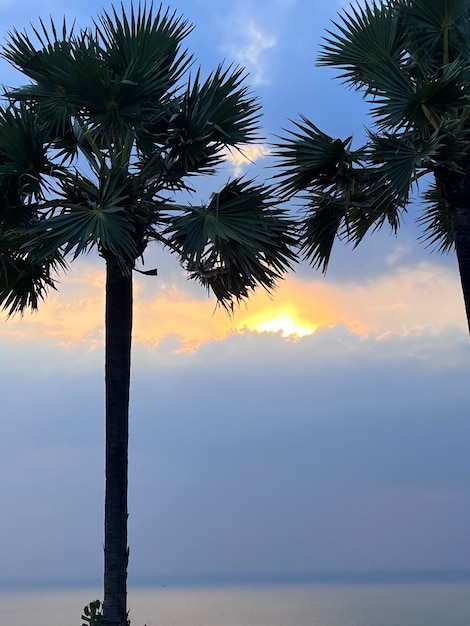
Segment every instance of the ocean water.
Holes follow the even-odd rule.
[[[470,626],[470,584],[437,584],[377,584],[335,585],[331,584],[234,587],[169,587],[133,589],[129,594],[130,617],[132,626],[234,626]],[[0,626],[82,626],[81,614],[83,606],[101,595],[95,590],[76,590],[78,591],[14,592],[0,594]]]

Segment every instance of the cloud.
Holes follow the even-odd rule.
[[[234,40],[226,43],[223,47],[224,52],[237,62],[241,66],[247,69],[250,75],[250,82],[254,85],[259,85],[269,82],[266,71],[265,60],[265,52],[276,45],[276,38],[262,31],[255,22],[253,18],[247,19],[240,17],[233,17],[231,23],[230,32],[235,33]]]
[[[233,173],[235,177],[239,177],[247,166],[271,154],[271,151],[267,144],[246,144],[241,146],[239,150],[227,150],[225,154],[225,158],[233,167]]]
[[[104,338],[102,327],[104,315],[104,291],[105,277],[104,270],[96,268],[92,263],[86,262],[73,268],[65,275],[60,277],[58,291],[52,291],[45,302],[39,305],[39,311],[34,313],[26,311],[23,316],[15,316],[0,326],[0,334],[19,341],[27,341],[39,335],[50,338],[65,347],[79,343],[84,342],[92,349],[102,344]]]
[[[450,324],[466,330],[466,320],[458,275],[450,269],[430,263],[420,263],[413,266],[400,266],[383,275],[364,281],[330,281],[312,272],[311,279],[294,275],[288,275],[271,298],[264,291],[258,291],[230,317],[222,310],[216,308],[215,300],[188,282],[183,271],[170,272],[166,278],[135,278],[134,342],[151,348],[170,338],[174,350],[194,350],[205,343],[225,339],[230,333],[247,332],[278,332],[285,335],[304,335],[319,329],[344,325],[358,336],[386,337],[390,333],[406,336],[413,332],[428,328],[437,333]],[[63,278],[60,292],[53,292],[37,314],[26,313],[23,318],[17,317],[0,325],[0,337],[26,343],[42,335],[65,347],[83,342],[91,351],[103,345],[104,291],[104,270],[88,262]]]
[[[412,249],[411,245],[405,245],[399,244],[385,257],[385,261],[388,266],[395,266],[399,264],[402,264],[404,260],[412,254]]]
[[[412,266],[401,266],[387,274],[361,284],[358,280],[329,287],[334,308],[340,311],[342,319],[359,333],[377,332],[382,333],[392,332],[406,333],[413,329],[422,328],[428,325],[437,330],[448,324],[456,324],[464,329],[466,322],[460,283],[457,271],[427,262],[422,262]]]
[[[469,474],[467,447],[470,426],[467,417],[468,339],[464,332],[449,328],[437,335],[427,329],[404,336],[390,334],[379,343],[376,336],[360,337],[341,325],[289,343],[276,334],[232,333],[222,342],[213,340],[191,353],[168,353],[163,342],[150,353],[143,344],[136,345],[132,386],[130,461],[130,517],[131,577],[200,573],[268,572],[293,573],[318,569],[451,567],[468,567]],[[0,543],[6,582],[39,576],[66,582],[101,571],[103,406],[101,368],[93,360],[87,370],[75,370],[76,347],[53,375],[43,373],[37,355],[28,351],[18,372],[11,370],[9,359],[2,359],[2,437],[0,443],[0,483],[4,513],[1,522]],[[47,359],[52,361],[59,350],[49,348]]]

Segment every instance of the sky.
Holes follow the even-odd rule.
[[[337,241],[326,277],[302,262],[282,281],[273,297],[258,292],[229,318],[199,286],[190,283],[176,261],[163,250],[151,250],[145,267],[158,267],[159,277],[136,276],[131,418],[129,503],[130,583],[242,575],[289,578],[316,572],[470,570],[469,339],[455,258],[431,253],[417,238],[416,211],[411,208],[398,235],[375,233],[354,250]],[[102,569],[104,460],[103,294],[105,273],[99,260],[90,256],[76,261],[38,313],[1,321],[0,327],[1,427],[0,448],[0,587],[99,582]],[[248,153],[253,163],[229,159],[216,179],[201,182],[201,195],[217,189],[231,176],[245,174],[262,180],[272,175],[269,147],[302,113],[335,138],[352,134],[360,145],[368,110],[360,96],[336,82],[332,71],[314,66],[322,36],[345,2],[298,0],[181,0],[170,5],[196,26],[186,42],[207,74],[223,60],[246,67],[250,87],[263,103],[263,139]],[[0,36],[51,15],[88,26],[101,7],[91,1],[0,0]],[[18,86],[22,79],[1,60],[1,83]]]

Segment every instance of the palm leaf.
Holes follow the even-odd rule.
[[[456,111],[468,108],[470,104],[463,88],[470,78],[468,63],[457,60],[444,68],[440,75],[428,78],[421,76],[417,79],[407,74],[406,67],[393,66],[384,64],[379,77],[374,78],[374,96],[372,100],[371,112],[379,121],[381,127],[398,128],[403,127],[407,128],[413,127],[429,134],[437,130],[440,125],[452,109]]]
[[[38,268],[43,264],[36,293],[40,293],[39,284],[47,285],[47,264],[54,254],[74,259],[94,247],[107,259],[116,258],[124,271],[129,271],[152,237],[167,244],[179,257],[191,276],[213,290],[221,304],[229,308],[259,284],[269,290],[293,262],[294,231],[284,212],[276,207],[267,189],[237,179],[213,196],[207,206],[168,210],[167,190],[189,189],[188,177],[196,173],[212,173],[225,147],[234,148],[256,139],[259,127],[259,104],[246,87],[243,69],[220,66],[203,81],[198,71],[184,89],[181,81],[192,60],[181,45],[192,27],[172,13],[144,5],[126,12],[112,9],[99,17],[93,31],[81,30],[76,34],[63,23],[62,28],[41,23],[31,36],[13,30],[3,56],[29,77],[33,83],[6,93],[11,103],[21,102],[28,116],[48,130],[40,142],[46,157],[58,164],[50,171],[50,186],[40,195],[31,188],[17,184],[22,178],[19,167],[14,168],[14,145],[8,146],[11,161],[0,159],[0,201],[5,209],[26,210],[24,219],[10,223],[8,234],[16,239],[17,266],[9,259],[9,281],[22,262]],[[82,154],[86,159],[87,175],[78,171],[77,160]],[[18,308],[38,302],[22,297],[13,301]],[[11,191],[4,183],[9,176],[13,182]]]
[[[19,196],[41,197],[47,185],[46,176],[51,173],[51,166],[47,153],[48,147],[51,140],[49,127],[36,116],[30,114],[26,107],[21,106],[17,108],[0,109],[0,186],[8,185],[10,190],[14,188]]]
[[[422,241],[426,242],[429,247],[442,253],[447,253],[454,249],[454,237],[451,216],[448,206],[438,186],[434,184],[425,192],[425,198],[427,205],[418,220],[419,225],[423,228],[423,233],[420,238]]]
[[[261,286],[269,291],[273,289],[276,282],[290,266],[295,257],[291,248],[294,244],[292,224],[283,211],[275,208],[268,190],[249,181],[236,179],[212,196],[208,205],[199,207],[189,207],[180,214],[174,217],[166,232],[174,250],[178,250],[180,257],[190,276],[212,290],[220,304],[229,309],[237,302],[247,297],[256,286]]]
[[[346,71],[339,76],[357,89],[364,89],[371,102],[371,110],[382,128],[415,126],[421,129],[431,128],[431,132],[437,129],[443,118],[452,109],[468,108],[468,100],[463,89],[469,82],[468,56],[460,53],[450,60],[449,54],[443,55],[443,37],[448,43],[449,33],[445,36],[446,29],[454,29],[454,20],[464,21],[463,16],[468,15],[468,8],[441,0],[433,1],[428,10],[428,3],[397,0],[391,3],[366,3],[364,7],[352,8],[341,16],[341,23],[335,23],[337,33],[330,32],[319,56],[319,65],[333,66]],[[420,51],[421,44],[417,41],[422,36],[434,50]],[[439,61],[435,59],[435,47],[440,45]]]
[[[15,29],[9,33],[9,37],[0,55],[11,63],[18,70],[39,84],[49,83],[52,88],[49,78],[52,68],[63,66],[65,59],[69,60],[69,66],[73,60],[72,52],[77,40],[73,26],[69,30],[64,19],[59,37],[55,23],[51,20],[50,30],[47,28],[44,22],[40,19],[40,28],[32,28],[37,40],[36,45],[25,32],[21,33]]]
[[[190,119],[195,118],[204,129],[204,134],[209,133],[211,141],[215,142],[220,146],[234,146],[255,141],[258,137],[260,110],[261,106],[258,100],[250,94],[248,87],[244,83],[246,75],[242,67],[232,70],[231,66],[225,69],[220,65],[203,83],[199,84],[199,71],[192,85],[190,82],[182,100],[182,113]]]
[[[403,39],[398,12],[391,10],[383,4],[378,4],[374,1],[361,6],[355,7],[351,6],[349,12],[345,11],[340,15],[340,22],[333,22],[337,32],[327,31],[329,37],[325,37],[321,52],[318,58],[318,66],[333,66],[342,70],[341,78],[355,89],[368,88],[380,71],[385,59],[394,64],[399,64],[402,53]]]
[[[101,16],[94,35],[88,31],[82,31],[76,36],[68,32],[64,22],[61,39],[53,21],[49,29],[41,22],[42,31],[33,29],[38,41],[38,46],[24,33],[13,32],[3,54],[9,61],[35,81],[33,85],[9,91],[7,96],[16,100],[33,100],[41,104],[43,116],[66,128],[71,115],[89,124],[102,135],[108,138],[108,144],[122,132],[140,125],[154,114],[155,104],[163,97],[178,89],[178,81],[190,63],[187,53],[180,50],[181,41],[192,29],[186,22],[160,10],[154,15],[152,9],[139,8],[137,13],[131,5],[131,16],[128,20],[123,7],[121,16],[114,10]]]
[[[121,15],[113,8],[111,13],[104,11],[96,25],[98,34],[103,47],[104,62],[130,91],[138,92],[138,99],[157,101],[174,88],[191,62],[191,58],[185,50],[181,51],[181,44],[194,27],[186,21],[176,16],[176,12],[170,14],[168,10],[163,14],[161,5],[154,16],[152,7],[138,5],[138,11],[131,5],[129,19],[122,6]]]
[[[57,251],[50,257],[39,262],[31,258],[28,254],[23,255],[14,250],[14,242],[11,238],[7,241],[4,237],[0,242],[0,305],[10,316],[29,308],[37,311],[40,300],[44,300],[50,288],[55,289],[55,282],[53,276],[60,268],[65,269],[67,264]]]
[[[344,199],[325,194],[312,194],[304,210],[305,214],[300,232],[300,249],[305,259],[309,261],[313,267],[326,272],[335,240],[344,232],[345,218],[345,206]]]
[[[325,189],[338,183],[342,177],[346,176],[352,165],[360,159],[361,153],[350,151],[352,137],[348,137],[346,140],[334,139],[321,131],[311,122],[306,117],[302,116],[302,123],[298,122],[294,123],[298,131],[290,131],[287,137],[281,138],[281,142],[276,144],[274,155],[283,160],[286,172],[274,176],[281,179],[277,186],[285,196],[289,196],[307,188]]]
[[[225,158],[221,150],[225,147],[233,147],[254,141],[257,137],[260,104],[249,93],[247,87],[243,84],[244,74],[241,69],[233,70],[220,66],[201,84],[200,71],[196,73],[194,80],[189,80],[185,91],[179,98],[170,98],[159,103],[154,120],[149,132],[138,138],[139,157],[149,176],[160,177],[163,187],[170,189],[186,187],[185,178],[200,173],[212,174],[216,165]]]
[[[385,225],[389,226],[392,232],[396,233],[399,227],[402,213],[406,211],[406,206],[395,198],[394,189],[389,189],[390,184],[384,184],[383,173],[366,167],[362,172],[362,182],[358,184],[354,194],[350,197],[346,213],[345,236],[355,247],[360,244],[367,233],[377,231]]]
[[[135,258],[135,250],[131,226],[122,211],[114,210],[101,207],[91,208],[78,208],[74,210],[45,220],[27,230],[29,233],[38,236],[24,247],[27,249],[34,248],[33,256],[36,260],[43,258],[58,248],[62,250],[65,256],[73,251],[73,259],[86,252],[96,245],[111,252],[122,260]]]
[[[469,30],[470,6],[468,0],[408,0],[397,3],[398,9],[402,17],[402,23],[407,34],[407,48],[414,62],[418,64],[428,73],[434,74],[443,66],[460,58],[468,58],[470,49]]]
[[[421,175],[433,168],[433,160],[438,154],[441,147],[439,136],[435,134],[432,138],[427,141],[423,140],[418,133],[414,132],[376,134],[369,131],[369,141],[367,145],[368,153],[368,160],[375,168],[376,173],[379,178],[377,185],[382,185],[387,194],[394,198],[398,204],[406,205],[409,199],[409,194],[411,186]]]
[[[384,184],[383,175],[378,168],[366,164],[361,168],[356,168],[350,185],[325,192],[314,190],[308,194],[303,210],[304,216],[301,222],[300,233],[300,250],[313,267],[326,272],[334,244],[336,239],[344,240],[356,247],[370,231],[375,231],[387,223],[395,232],[399,225],[400,215],[403,210],[403,206],[395,201],[393,193],[389,193]]]
[[[40,260],[48,257],[56,250],[61,249],[63,256],[73,253],[73,260],[95,246],[113,253],[124,267],[134,263],[136,257],[135,238],[135,221],[128,213],[130,201],[129,192],[130,181],[123,176],[119,176],[117,168],[110,170],[104,165],[99,173],[99,181],[95,182],[77,173],[74,177],[64,176],[60,181],[63,199],[56,202],[64,207],[62,213],[42,220],[26,230],[33,237],[24,247],[35,259]]]

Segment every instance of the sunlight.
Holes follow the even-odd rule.
[[[289,275],[281,284],[273,300],[261,291],[251,295],[249,303],[236,309],[232,318],[222,310],[214,309],[214,298],[189,290],[183,273],[166,281],[137,277],[135,287],[135,319],[133,338],[135,343],[155,348],[166,338],[172,338],[178,345],[175,351],[194,352],[203,344],[222,340],[234,333],[252,332],[278,334],[287,340],[307,337],[319,329],[343,324],[357,335],[393,333],[404,335],[425,327],[431,327],[437,331],[445,324],[466,328],[466,321],[458,277],[451,270],[428,263],[422,263],[414,266],[397,269],[384,276],[362,283],[330,283],[302,280]],[[17,343],[49,338],[63,347],[72,347],[82,342],[91,350],[101,349],[103,345],[104,273],[91,262],[82,264],[80,269],[72,272],[61,282],[59,292],[53,291],[37,313],[17,316],[0,326],[0,339],[14,339]]]
[[[268,318],[261,313],[244,321],[243,327],[251,331],[261,333],[265,332],[270,333],[281,333],[283,337],[289,337],[296,338],[307,336],[313,334],[319,326],[311,323],[303,322],[299,320],[296,314],[281,312],[273,316],[271,311]]]

